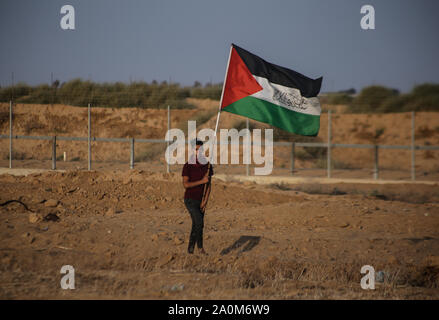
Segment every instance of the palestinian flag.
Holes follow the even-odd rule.
[[[220,105],[221,111],[225,111],[246,117],[275,126],[295,134],[310,136],[315,136],[319,133],[321,108],[317,96],[321,88],[322,78],[313,80],[295,71],[267,62],[259,57],[237,46],[232,43]]]

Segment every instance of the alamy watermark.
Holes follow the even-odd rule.
[[[60,13],[65,15],[60,19],[60,25],[61,29],[66,30],[75,30],[75,10],[73,6],[71,5],[65,5],[61,7],[60,12]]]
[[[372,266],[368,265],[363,265],[361,269],[361,274],[365,274],[366,275],[361,278],[360,284],[362,289],[367,290],[374,290],[375,288],[375,270]]]
[[[371,5],[363,5],[360,10],[360,13],[365,15],[361,18],[360,23],[360,25],[363,30],[374,30],[375,28],[375,10],[373,6]]]
[[[375,8],[371,5],[367,4],[361,6],[360,13],[363,15],[360,21],[360,25],[361,29],[366,30],[375,30]],[[60,27],[64,30],[75,30],[75,8],[71,5],[62,5],[60,12],[63,15],[60,21]]]
[[[63,265],[60,271],[61,274],[65,274],[61,279],[60,284],[62,289],[66,290],[69,289],[75,289],[75,271],[72,265]]]
[[[196,121],[188,121],[188,142],[186,141],[185,134],[182,129],[171,129],[166,132],[165,139],[171,143],[167,148],[165,154],[165,159],[169,165],[186,163],[186,145],[188,145],[188,153],[187,158],[189,163],[193,164],[197,161],[202,164],[206,164],[208,161],[213,164],[240,164],[240,143],[242,146],[242,164],[254,164],[263,166],[254,168],[254,175],[267,175],[271,174],[273,167],[273,129],[264,129],[264,143],[262,143],[262,129],[253,129],[252,132],[248,129],[243,129],[239,131],[235,128],[231,129],[223,129],[219,130],[219,139],[215,134],[213,129],[206,128],[201,130],[197,133],[196,128]],[[204,141],[203,147],[199,150],[196,158],[195,144],[189,143],[197,139]],[[217,145],[220,144],[220,154],[218,160],[217,151]],[[229,144],[231,146],[230,163],[229,162]],[[262,156],[262,146],[264,146],[264,153]],[[242,143],[239,141],[242,137]]]

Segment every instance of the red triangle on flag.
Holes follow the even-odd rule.
[[[263,89],[255,79],[235,49],[232,47],[227,73],[221,105],[221,109],[243,98],[253,94]]]

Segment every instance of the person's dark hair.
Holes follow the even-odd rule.
[[[198,145],[202,146],[203,145],[203,141],[202,141],[198,139],[195,139],[191,141],[191,143],[193,146]]]

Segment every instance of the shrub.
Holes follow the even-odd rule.
[[[377,111],[378,112],[386,113],[393,112],[404,112],[406,108],[406,104],[410,101],[410,96],[408,95],[402,95],[398,96],[394,96],[386,98],[381,104]]]
[[[404,111],[439,111],[439,94],[434,95],[419,97],[412,97],[404,106]]]
[[[26,84],[22,82],[18,82],[14,87],[8,86],[10,87],[0,88],[0,101],[3,102],[7,102],[11,100],[16,100],[22,97],[29,95],[32,89],[31,87]]]
[[[378,86],[372,86],[363,89],[359,96],[352,101],[351,108],[352,112],[397,112],[420,111],[439,111],[439,84],[434,84],[426,83],[414,87],[411,93],[399,95],[396,90]]]
[[[418,85],[414,87],[412,91],[412,95],[416,98],[428,96],[437,95],[439,94],[439,84],[426,83],[424,84]]]
[[[28,95],[21,97],[17,99],[16,98],[17,102],[26,103],[33,103],[48,104],[54,101],[53,100],[54,89],[50,88],[47,84],[43,84],[36,87],[31,90],[30,91]]]
[[[6,102],[11,100],[11,98],[22,103],[39,103],[43,104],[54,103],[59,103],[77,106],[86,106],[90,103],[94,106],[118,108],[123,107],[156,108],[165,108],[170,104],[173,108],[182,109],[189,109],[195,107],[184,100],[191,96],[193,88],[189,87],[182,87],[178,84],[167,84],[166,82],[158,83],[153,81],[151,84],[144,82],[135,82],[127,84],[121,82],[109,83],[96,83],[89,81],[84,81],[78,78],[62,83],[60,86],[58,80],[51,86],[44,84],[33,87],[28,86],[22,82],[12,87],[0,88],[0,101]],[[196,88],[196,97],[205,98],[219,99],[222,86],[218,85],[208,85]]]
[[[330,93],[330,95],[329,93],[325,99],[325,102],[329,104],[340,105],[346,105],[351,104],[354,98],[350,95],[345,93]]]
[[[373,112],[379,112],[382,104],[385,100],[394,97],[398,96],[398,91],[394,89],[387,88],[382,86],[370,86],[363,89],[359,95],[353,100],[351,108],[352,112],[362,112],[366,113]]]
[[[216,84],[207,84],[203,87],[200,86],[199,83],[195,83],[196,87],[195,85],[190,91],[190,96],[193,98],[209,99],[216,100],[220,100],[221,95],[222,91],[222,83]]]
[[[206,110],[208,111],[201,112],[196,114],[194,119],[190,119],[192,120],[195,120],[198,126],[203,124],[210,120],[217,112],[216,110]]]
[[[77,78],[60,84],[58,79],[51,85],[44,84],[36,86],[30,86],[21,82],[14,86],[0,88],[0,102],[9,102],[12,98],[16,101],[24,103],[39,103],[43,104],[58,103],[85,107],[90,103],[94,106],[117,108],[124,107],[153,108],[166,108],[168,104],[175,108],[182,109],[195,108],[184,100],[190,97],[195,98],[219,100],[222,92],[222,83],[214,84],[209,83],[203,86],[199,82],[195,82],[193,86],[183,87],[176,83],[169,84],[165,81],[160,83],[154,80],[150,83],[142,82],[134,82],[127,84],[121,82],[109,83],[95,83]],[[439,111],[439,84],[426,83],[417,86],[408,94],[399,95],[397,90],[380,86],[370,86],[363,89],[357,97],[352,98],[353,89],[328,94],[321,96],[321,103],[350,105],[351,112],[382,112],[433,111]],[[282,140],[290,140],[292,136],[279,130],[275,134]]]

